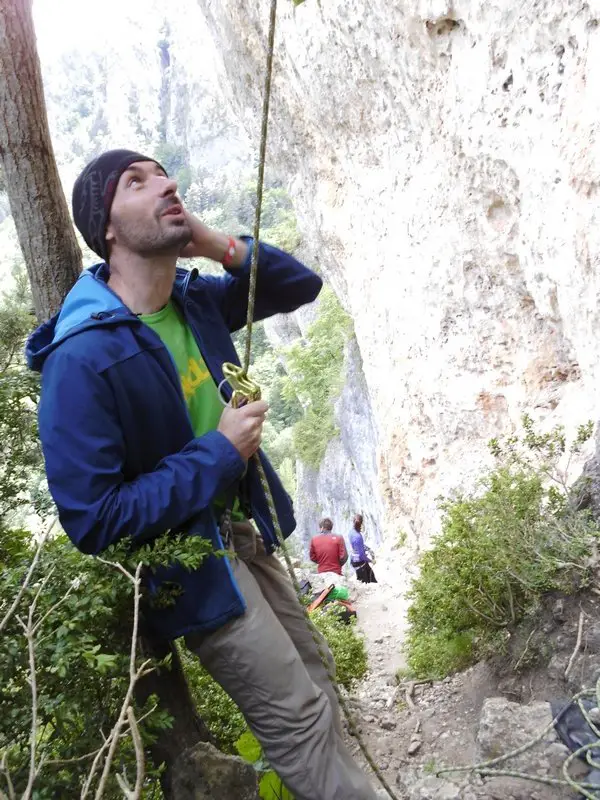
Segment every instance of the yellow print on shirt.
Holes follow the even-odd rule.
[[[188,370],[186,374],[180,376],[185,399],[188,402],[198,389],[205,381],[211,377],[205,365],[198,360],[193,358],[189,358],[188,363]]]

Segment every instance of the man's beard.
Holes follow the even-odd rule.
[[[181,251],[192,239],[192,233],[188,224],[184,221],[178,225],[171,225],[162,227],[160,217],[152,231],[149,225],[145,226],[138,224],[120,226],[115,225],[118,241],[130,251],[147,258],[154,256],[169,255],[178,255]]]

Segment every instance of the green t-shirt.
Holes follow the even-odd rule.
[[[169,351],[176,365],[195,436],[200,437],[218,427],[223,408],[217,387],[204,361],[190,328],[185,322],[173,303],[169,301],[167,305],[156,313],[140,315],[140,319],[157,333]],[[236,497],[232,514],[233,519],[242,519],[244,515],[239,512],[239,502]],[[225,498],[217,498],[214,503],[218,514],[224,509]]]

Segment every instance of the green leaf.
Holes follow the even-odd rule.
[[[259,796],[265,800],[294,800],[293,796],[286,788],[275,772],[271,770],[263,775],[259,784]]]
[[[101,653],[96,656],[96,666],[99,672],[104,673],[115,666],[117,662],[117,656],[113,654],[103,654]]]
[[[262,752],[261,746],[255,736],[250,732],[246,732],[240,737],[236,743],[236,748],[240,756],[249,763],[253,764],[261,758]]]

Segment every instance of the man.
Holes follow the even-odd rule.
[[[371,564],[372,559],[369,557],[368,548],[365,547],[364,540],[362,533],[363,521],[363,516],[359,514],[354,516],[353,527],[349,537],[349,541],[351,550],[351,565],[355,569],[357,578],[360,582],[369,583],[377,583]]]
[[[250,259],[253,247],[260,248],[256,319],[292,310],[316,298],[322,281],[289,255],[246,237],[235,239],[211,230],[184,210],[175,183],[155,160],[129,150],[106,152],[86,167],[73,187],[73,219],[88,245],[105,261],[83,273],[67,297],[59,314],[31,335],[27,349],[30,366],[43,374],[39,421],[49,486],[65,530],[79,550],[95,555],[125,536],[136,546],[173,531],[206,537],[216,549],[235,547],[237,558],[210,557],[191,573],[178,565],[163,567],[148,577],[145,615],[158,634],[171,639],[181,637],[240,707],[274,768],[298,800],[372,800],[376,794],[343,745],[336,698],[288,579],[273,553],[276,537],[252,456],[258,452],[266,472],[284,535],[289,535],[295,526],[291,501],[259,447],[267,406],[262,400],[239,409],[223,408],[217,390],[224,361],[238,362],[229,333],[243,327],[247,309]],[[223,264],[225,272],[221,278],[175,268],[178,257],[206,257]],[[234,524],[220,534],[219,523],[232,498]],[[261,535],[256,535],[248,519],[252,517]]]
[[[318,573],[331,572],[340,575],[342,574],[342,567],[347,561],[348,557],[343,537],[332,534],[333,526],[331,519],[325,518],[320,523],[320,534],[312,538],[310,544],[310,559],[314,562],[318,564]]]

